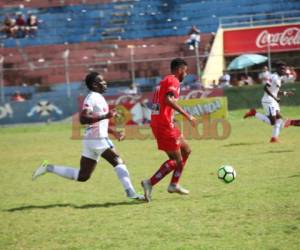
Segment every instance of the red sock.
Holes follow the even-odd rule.
[[[182,161],[180,165],[181,166],[176,166],[175,171],[174,169],[173,175],[171,180],[171,184],[176,184],[174,185],[178,184],[180,178],[182,174],[183,169],[188,158],[188,154],[186,157],[183,157]]]
[[[156,184],[161,180],[168,174],[175,169],[176,165],[176,162],[173,160],[167,160],[167,161],[163,163],[159,169],[150,179],[151,186]]]
[[[291,125],[294,126],[300,126],[300,120],[291,120]]]

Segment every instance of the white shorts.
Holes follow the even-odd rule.
[[[267,116],[276,116],[278,110],[279,113],[280,109],[279,104],[275,100],[273,101],[262,101],[262,105],[265,112]]]
[[[83,143],[82,156],[92,159],[98,162],[103,152],[110,148],[114,148],[114,146],[112,142],[109,138],[101,138],[97,139],[83,139]]]

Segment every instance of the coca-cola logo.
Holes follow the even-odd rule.
[[[256,46],[259,48],[265,48],[269,46],[272,47],[283,47],[296,46],[300,45],[300,29],[296,27],[290,27],[292,28],[288,28],[281,32],[276,33],[272,33],[267,30],[264,30],[257,36],[256,41]]]

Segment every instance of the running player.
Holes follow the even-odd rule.
[[[151,121],[151,129],[157,141],[158,149],[163,151],[167,154],[169,159],[163,163],[156,173],[149,179],[143,180],[141,184],[144,190],[145,199],[149,202],[151,198],[152,187],[156,184],[172,171],[173,173],[170,184],[167,189],[169,193],[176,193],[184,195],[190,194],[188,193],[190,192],[179,185],[179,181],[185,164],[191,152],[190,148],[186,141],[181,134],[179,129],[175,125],[173,119],[174,110],[183,115],[194,127],[196,124],[196,119],[184,111],[177,103],[180,93],[180,83],[186,75],[187,69],[187,63],[183,60],[178,58],[171,61],[171,73],[173,74],[168,75],[161,81],[154,94]]]
[[[286,65],[282,62],[275,63],[276,71],[273,75],[272,73],[270,80],[265,84],[264,89],[264,95],[261,102],[266,115],[262,114],[258,112],[254,109],[250,109],[243,117],[246,118],[254,116],[258,119],[274,127],[273,128],[272,136],[270,141],[271,143],[278,142],[278,138],[281,130],[284,126],[284,122],[280,113],[280,109],[279,105],[280,101],[280,96],[290,96],[294,94],[293,92],[289,91],[280,91],[282,80],[281,78],[286,74]]]
[[[116,110],[110,110],[107,103],[102,94],[107,90],[107,85],[102,76],[96,72],[91,72],[86,76],[85,83],[90,92],[84,100],[82,111],[80,113],[80,123],[88,125],[85,132],[83,142],[83,148],[80,163],[80,169],[49,164],[45,161],[42,164],[33,174],[32,179],[34,180],[38,177],[48,172],[72,180],[83,182],[87,181],[93,172],[99,160],[100,156],[109,162],[113,166],[116,173],[125,190],[127,197],[133,199],[144,200],[144,196],[137,194],[131,182],[127,168],[120,156],[116,152],[113,144],[108,137],[108,133],[111,133],[114,137],[120,141],[124,138],[124,134],[109,127],[109,119],[117,115]]]

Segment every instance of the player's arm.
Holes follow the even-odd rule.
[[[279,90],[278,95],[283,96],[292,96],[296,94],[292,91],[280,91]]]
[[[280,102],[280,99],[275,97],[270,91],[269,88],[270,86],[271,88],[270,84],[266,84],[264,87],[264,91],[275,100],[275,101]]]
[[[195,127],[196,125],[196,118],[186,112],[183,108],[178,105],[175,98],[173,93],[171,92],[170,92],[166,94],[165,99],[165,103],[170,106],[176,111],[180,113],[182,115]]]
[[[103,115],[100,115],[96,113],[92,112],[88,109],[83,109],[80,113],[80,123],[83,125],[88,124],[92,124],[100,121],[106,119],[110,119],[110,118],[115,116],[118,113],[114,110],[110,110],[107,114]]]
[[[125,133],[121,131],[121,132],[114,129],[115,128],[109,127],[108,129],[108,133],[112,134],[115,138],[119,141],[123,140],[125,137]]]

